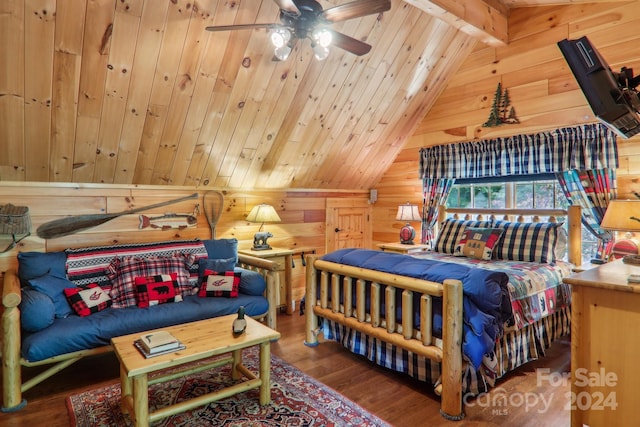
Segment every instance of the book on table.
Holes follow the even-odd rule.
[[[136,346],[146,355],[156,355],[174,351],[184,348],[184,345],[168,331],[159,331],[155,332],[149,333],[143,335],[137,340],[135,342]]]

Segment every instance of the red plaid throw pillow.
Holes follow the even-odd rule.
[[[192,286],[189,280],[190,274],[186,267],[187,259],[183,254],[177,254],[171,257],[154,257],[144,258],[132,257],[116,258],[110,263],[107,273],[113,285],[110,292],[114,308],[123,308],[137,305],[137,297],[135,277],[148,277],[158,275],[176,273],[176,279],[178,283],[180,295],[186,295],[191,294]]]
[[[169,302],[178,302],[182,301],[182,296],[180,293],[176,273],[142,277],[136,277],[135,281],[137,296],[137,305],[142,308]]]
[[[198,294],[201,297],[227,297],[231,298],[238,297],[238,291],[241,277],[241,273],[232,271],[220,273],[208,269],[204,271],[201,287]]]
[[[79,316],[84,317],[103,310],[112,305],[112,302],[109,296],[101,287],[96,284],[90,284],[82,287],[65,288],[64,291],[66,298],[73,309]]]

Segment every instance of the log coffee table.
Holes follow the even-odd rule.
[[[112,343],[116,354],[120,362],[120,370],[122,394],[122,411],[130,415],[135,426],[147,426],[151,422],[255,388],[260,388],[260,405],[267,405],[270,401],[270,342],[280,338],[280,333],[246,316],[247,323],[246,332],[235,338],[232,333],[232,321],[237,318],[235,314],[161,329],[169,331],[187,347],[178,351],[146,359],[132,343],[138,338],[149,331],[113,338]],[[166,381],[227,364],[232,363],[232,379],[239,379],[244,376],[246,380],[226,388],[160,409],[149,414],[148,395],[148,385]],[[242,363],[242,350],[255,345],[260,345],[258,375],[248,370]],[[148,374],[167,368],[172,368],[190,362],[228,353],[227,357],[218,358],[204,365],[176,370],[148,379]]]

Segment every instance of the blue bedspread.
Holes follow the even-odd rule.
[[[493,351],[496,340],[502,334],[504,322],[510,319],[512,312],[507,289],[508,277],[504,272],[483,270],[478,268],[426,259],[419,259],[400,254],[363,249],[341,249],[323,256],[322,259],[327,261],[442,283],[446,279],[460,280],[463,285],[463,355],[478,369],[484,355]],[[434,331],[441,331],[442,320],[441,313],[434,304]]]

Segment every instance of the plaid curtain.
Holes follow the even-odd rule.
[[[602,124],[587,124],[576,127],[567,128],[527,135],[519,135],[501,138],[428,147],[420,150],[420,178],[473,178],[562,172],[566,170],[587,170],[609,168],[618,168],[618,158],[615,134]]]
[[[596,258],[603,259],[608,259],[612,248],[613,235],[599,226],[603,218],[610,200],[616,199],[617,192],[616,185],[616,173],[614,169],[583,170],[570,170],[556,173],[556,175],[565,195],[571,204],[578,205],[582,207],[582,223],[599,241]]]
[[[582,207],[582,222],[600,241],[601,253],[606,256],[613,235],[601,229],[599,225],[610,200],[616,198],[616,183],[615,170],[618,166],[617,142],[615,133],[603,124],[586,124],[580,126],[565,128],[534,134],[428,147],[420,150],[420,176],[423,180],[425,199],[423,222],[423,242],[432,230],[429,226],[430,208],[427,204],[427,196],[432,194],[433,181],[439,179],[474,178],[551,173],[556,175],[569,201]]]
[[[446,178],[433,179],[427,177],[423,179],[423,199],[422,228],[421,243],[433,246],[435,235],[434,228],[437,222],[438,216],[438,207],[445,203],[455,180]]]

